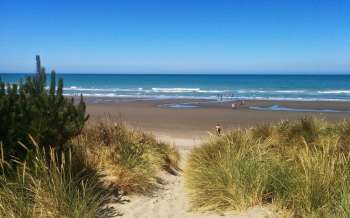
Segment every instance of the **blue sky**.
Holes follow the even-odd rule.
[[[257,72],[350,72],[350,0],[195,0],[101,0],[97,1],[79,0],[42,1],[38,0],[0,0],[0,72],[34,72],[35,55],[40,54],[46,67],[64,73],[187,73],[234,73]]]

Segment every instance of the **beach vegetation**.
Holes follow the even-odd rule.
[[[128,128],[121,122],[114,123],[108,122],[103,122],[89,125],[81,134],[72,141],[75,146],[79,146],[85,149],[92,164],[98,168],[106,176],[105,181],[111,186],[124,193],[141,193],[145,194],[150,192],[156,188],[159,181],[159,172],[164,171],[174,174],[178,171],[179,154],[176,149],[168,144],[160,142],[151,135],[147,134],[140,130]]]
[[[350,121],[346,121],[338,123],[329,123],[324,120],[309,117],[291,121],[282,121],[276,124],[266,124],[251,128],[234,130],[221,137],[216,137],[191,151],[185,171],[185,182],[193,207],[200,210],[231,211],[242,210],[259,205],[271,205],[281,211],[287,211],[288,216],[315,217],[349,217],[350,175],[350,158],[348,137]]]
[[[94,168],[88,165],[87,159],[84,154],[76,150],[69,150],[64,157],[62,161],[58,162],[57,153],[52,147],[48,150],[40,146],[31,138],[33,147],[28,153],[28,159],[21,161],[13,160],[17,162],[17,167],[10,172],[4,173],[4,167],[7,163],[3,156],[0,160],[1,171],[0,178],[0,217],[7,218],[21,217],[25,218],[44,217],[80,218],[109,217],[117,213],[104,206],[109,199],[110,194],[103,188],[100,176]],[[27,148],[22,144],[25,150]]]
[[[175,148],[167,144],[157,141],[154,137],[139,130],[129,128],[120,122],[114,124],[103,122],[87,125],[80,134],[69,141],[71,145],[68,150],[63,153],[59,160],[57,152],[53,147],[48,150],[43,146],[39,146],[31,136],[33,146],[30,150],[24,144],[20,143],[23,148],[27,150],[27,158],[21,162],[14,157],[15,166],[10,164],[4,158],[4,151],[1,145],[0,176],[0,217],[88,217],[112,217],[119,212],[114,208],[108,207],[108,203],[115,199],[117,204],[121,195],[134,194],[150,194],[157,189],[161,181],[160,176],[161,172],[176,174],[178,170],[179,154]]]
[[[60,79],[56,86],[55,71],[51,75],[50,86],[46,88],[46,76],[45,71],[41,66],[39,57],[37,57],[37,74],[27,77],[24,83],[14,84],[0,83],[0,217],[70,217],[110,217],[116,215],[115,210],[107,205],[113,199],[118,200],[122,194],[137,193],[151,193],[162,182],[159,176],[162,172],[176,174],[178,169],[179,154],[175,148],[165,143],[160,142],[151,135],[139,130],[129,128],[121,122],[114,123],[106,122],[85,124],[88,118],[85,112],[86,107],[82,97],[79,103],[75,103],[73,99],[63,96],[63,80]]]
[[[85,115],[85,104],[81,96],[79,104],[75,104],[74,99],[64,97],[63,92],[63,79],[56,80],[56,72],[52,71],[48,89],[46,86],[47,79],[46,78],[45,68],[41,67],[40,59],[37,55],[37,71],[35,75],[29,76],[18,84],[11,84],[0,81],[0,141],[3,145],[5,161],[14,163],[13,157],[21,161],[25,159],[28,151],[34,146],[28,136],[29,134],[37,141],[40,146],[44,146],[47,149],[54,148],[59,155],[65,150],[67,150],[68,141],[80,133],[88,117]],[[28,150],[20,146],[18,142],[21,142],[27,146]]]

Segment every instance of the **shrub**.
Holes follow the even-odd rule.
[[[26,78],[24,83],[10,85],[0,81],[0,141],[3,145],[5,158],[8,161],[15,157],[20,160],[24,160],[27,151],[18,144],[19,140],[26,145],[30,150],[34,147],[28,137],[29,134],[33,136],[38,143],[47,149],[51,146],[60,154],[67,148],[64,148],[67,141],[80,133],[87,118],[85,115],[85,104],[81,96],[79,104],[75,106],[73,98],[69,100],[63,96],[63,80],[59,79],[57,88],[56,85],[56,74],[52,70],[49,90],[46,90],[46,78],[45,69],[41,67],[39,55],[37,58],[37,72],[34,76],[30,76]]]

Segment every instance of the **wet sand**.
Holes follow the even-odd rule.
[[[283,111],[271,111],[253,110],[248,107],[269,107],[275,105],[297,109],[321,110],[325,109],[343,111],[350,111],[350,102],[336,102],[274,101],[245,101],[245,104],[237,109],[231,109],[231,102],[209,102],[205,100],[174,99],[170,100],[143,100],[127,99],[105,98],[86,98],[87,106],[87,111],[90,115],[90,122],[106,118],[114,120],[123,120],[129,125],[149,131],[160,135],[164,134],[172,137],[183,138],[204,137],[208,135],[208,132],[214,132],[215,123],[220,123],[225,130],[240,127],[248,127],[257,124],[269,122],[277,122],[283,119],[296,119],[305,116],[315,116],[324,118],[331,121],[336,121],[350,118],[350,112],[305,112]],[[186,105],[186,108],[168,108],[180,106]]]

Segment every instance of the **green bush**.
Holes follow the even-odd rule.
[[[66,149],[65,146],[68,140],[80,133],[88,117],[85,114],[85,104],[81,96],[79,104],[74,104],[74,99],[68,99],[63,96],[63,80],[59,78],[58,85],[56,85],[56,74],[52,70],[50,85],[48,91],[46,88],[46,78],[45,69],[41,67],[39,55],[37,58],[37,73],[33,76],[27,77],[24,82],[20,82],[20,84],[6,84],[0,80],[0,141],[3,145],[5,159],[8,161],[14,157],[24,161],[27,151],[19,145],[19,141],[26,144],[30,151],[33,146],[28,137],[29,134],[33,136],[36,141],[47,149],[50,147],[53,148],[60,154]]]

